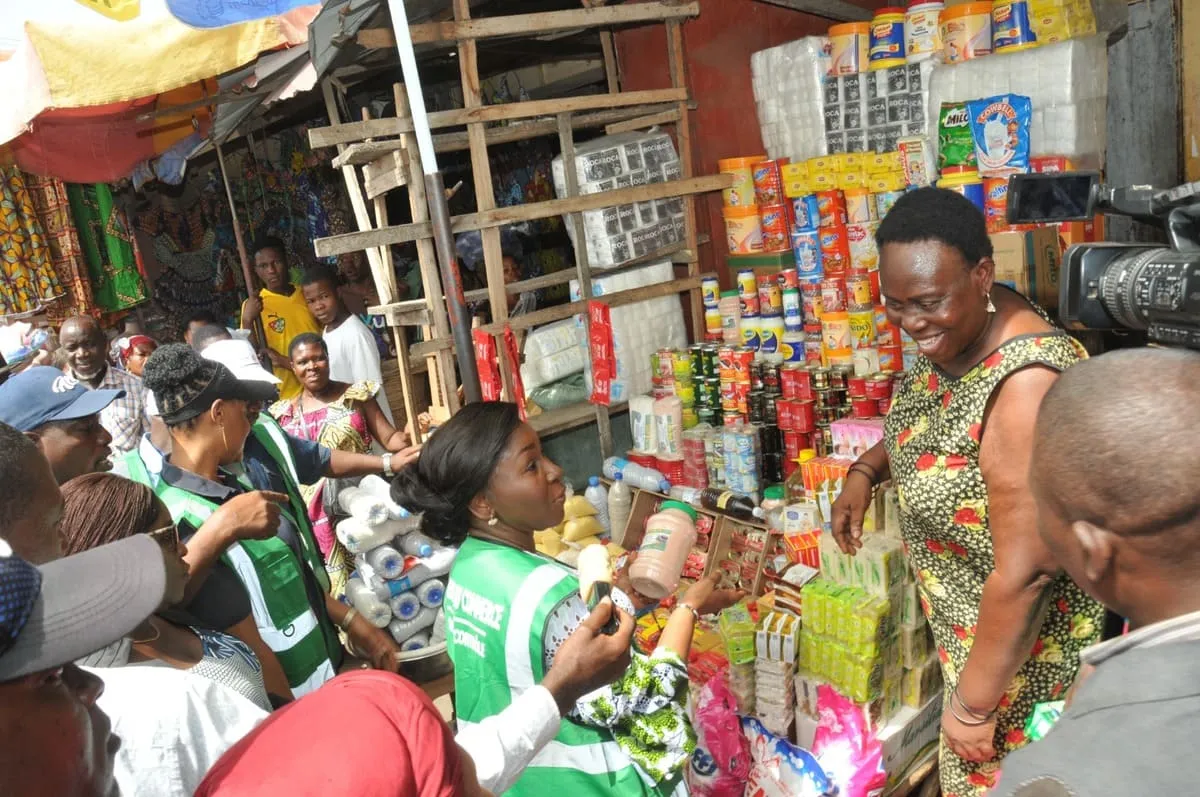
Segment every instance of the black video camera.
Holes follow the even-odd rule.
[[[1126,328],[1145,331],[1149,339],[1159,344],[1200,349],[1200,181],[1158,191],[1146,185],[1115,189],[1101,184],[1099,172],[1066,172],[1053,174],[1014,175],[1010,179],[1007,201],[1007,216],[1011,224],[1048,223],[1089,220],[1097,213],[1121,215],[1165,227],[1171,247],[1105,242],[1072,245],[1063,256],[1059,303],[1059,319],[1067,328],[1105,330]]]

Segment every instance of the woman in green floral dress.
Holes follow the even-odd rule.
[[[917,342],[920,354],[894,398],[883,442],[857,460],[833,511],[834,534],[849,553],[860,545],[862,517],[875,485],[890,478],[897,487],[905,548],[917,577],[922,606],[932,629],[945,680],[940,771],[945,797],[978,797],[993,786],[1004,754],[1025,744],[1024,724],[1035,704],[1063,697],[1076,675],[1080,650],[1099,640],[1104,610],[1068,580],[1041,541],[1027,479],[1039,401],[1061,371],[1087,355],[1079,344],[1060,330],[1020,294],[994,283],[992,249],[982,213],[968,200],[953,192],[929,187],[904,196],[880,225],[881,285],[889,318]]]

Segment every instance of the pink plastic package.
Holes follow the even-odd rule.
[[[877,797],[883,793],[888,779],[882,765],[882,747],[871,732],[859,707],[827,685],[821,685],[818,689],[818,709],[819,721],[813,744],[813,751],[825,772],[838,785],[840,797]]]
[[[709,679],[700,692],[693,711],[698,740],[687,775],[687,780],[691,793],[699,797],[742,797],[750,769],[749,743],[743,734],[736,711],[737,703],[727,684],[724,672]]]

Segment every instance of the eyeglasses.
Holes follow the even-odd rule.
[[[178,526],[174,523],[165,527],[147,532],[147,533],[163,550],[173,554],[178,552],[180,548],[180,540]]]

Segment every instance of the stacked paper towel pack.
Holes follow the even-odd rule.
[[[910,136],[924,136],[926,132],[926,109],[928,102],[928,78],[934,67],[932,60],[867,72],[830,76],[825,81],[823,108],[828,154],[896,151],[898,140]]]
[[[943,103],[960,102],[1006,94],[1026,96],[1031,99],[1030,146],[1032,156],[1054,155],[1071,157],[1089,167],[1100,167],[1106,144],[1107,56],[1105,37],[1101,35],[1050,44],[1024,51],[993,55],[956,64],[939,64],[933,69],[929,82],[928,118],[935,120]]]
[[[681,349],[687,346],[687,337],[681,303],[676,293],[665,296],[613,307],[610,312],[617,372],[611,386],[610,399],[614,402],[626,401],[637,395],[650,392],[652,387],[651,355],[662,348]],[[640,267],[592,279],[592,292],[595,297],[674,280],[674,269],[670,260],[663,260]],[[586,330],[582,315],[574,318],[578,344],[586,359]],[[582,298],[578,282],[573,280],[570,284],[571,299],[576,302]],[[585,369],[585,375],[589,392],[591,388],[590,369]]]
[[[633,259],[647,256],[685,240],[683,200],[676,198],[642,202],[582,212],[582,217],[590,268],[612,268]],[[675,180],[681,178],[681,166],[671,138],[661,130],[605,136],[579,145],[576,149],[574,163],[580,194],[589,194]],[[556,193],[560,198],[567,196],[566,175],[561,154],[551,164]],[[567,222],[567,231],[573,245],[577,250],[581,244],[575,238],[574,224]]]
[[[391,500],[389,484],[377,476],[365,476],[358,486],[342,490],[337,497],[340,508],[348,516],[336,525],[336,536],[355,558],[356,570],[347,583],[346,600],[375,627],[387,628],[403,652],[415,651],[444,641],[444,626],[441,619],[446,577],[457,553],[456,549],[439,546],[420,532],[421,518],[411,514]]]
[[[825,129],[822,112],[825,77],[829,70],[829,39],[822,36],[811,36],[753,53],[751,60],[752,84],[763,141],[770,159],[789,158],[794,162],[827,154]]]
[[[525,362],[520,369],[523,386],[528,392],[584,370],[587,364],[587,350],[580,340],[575,319],[566,319],[533,329],[527,336],[525,343]]]

